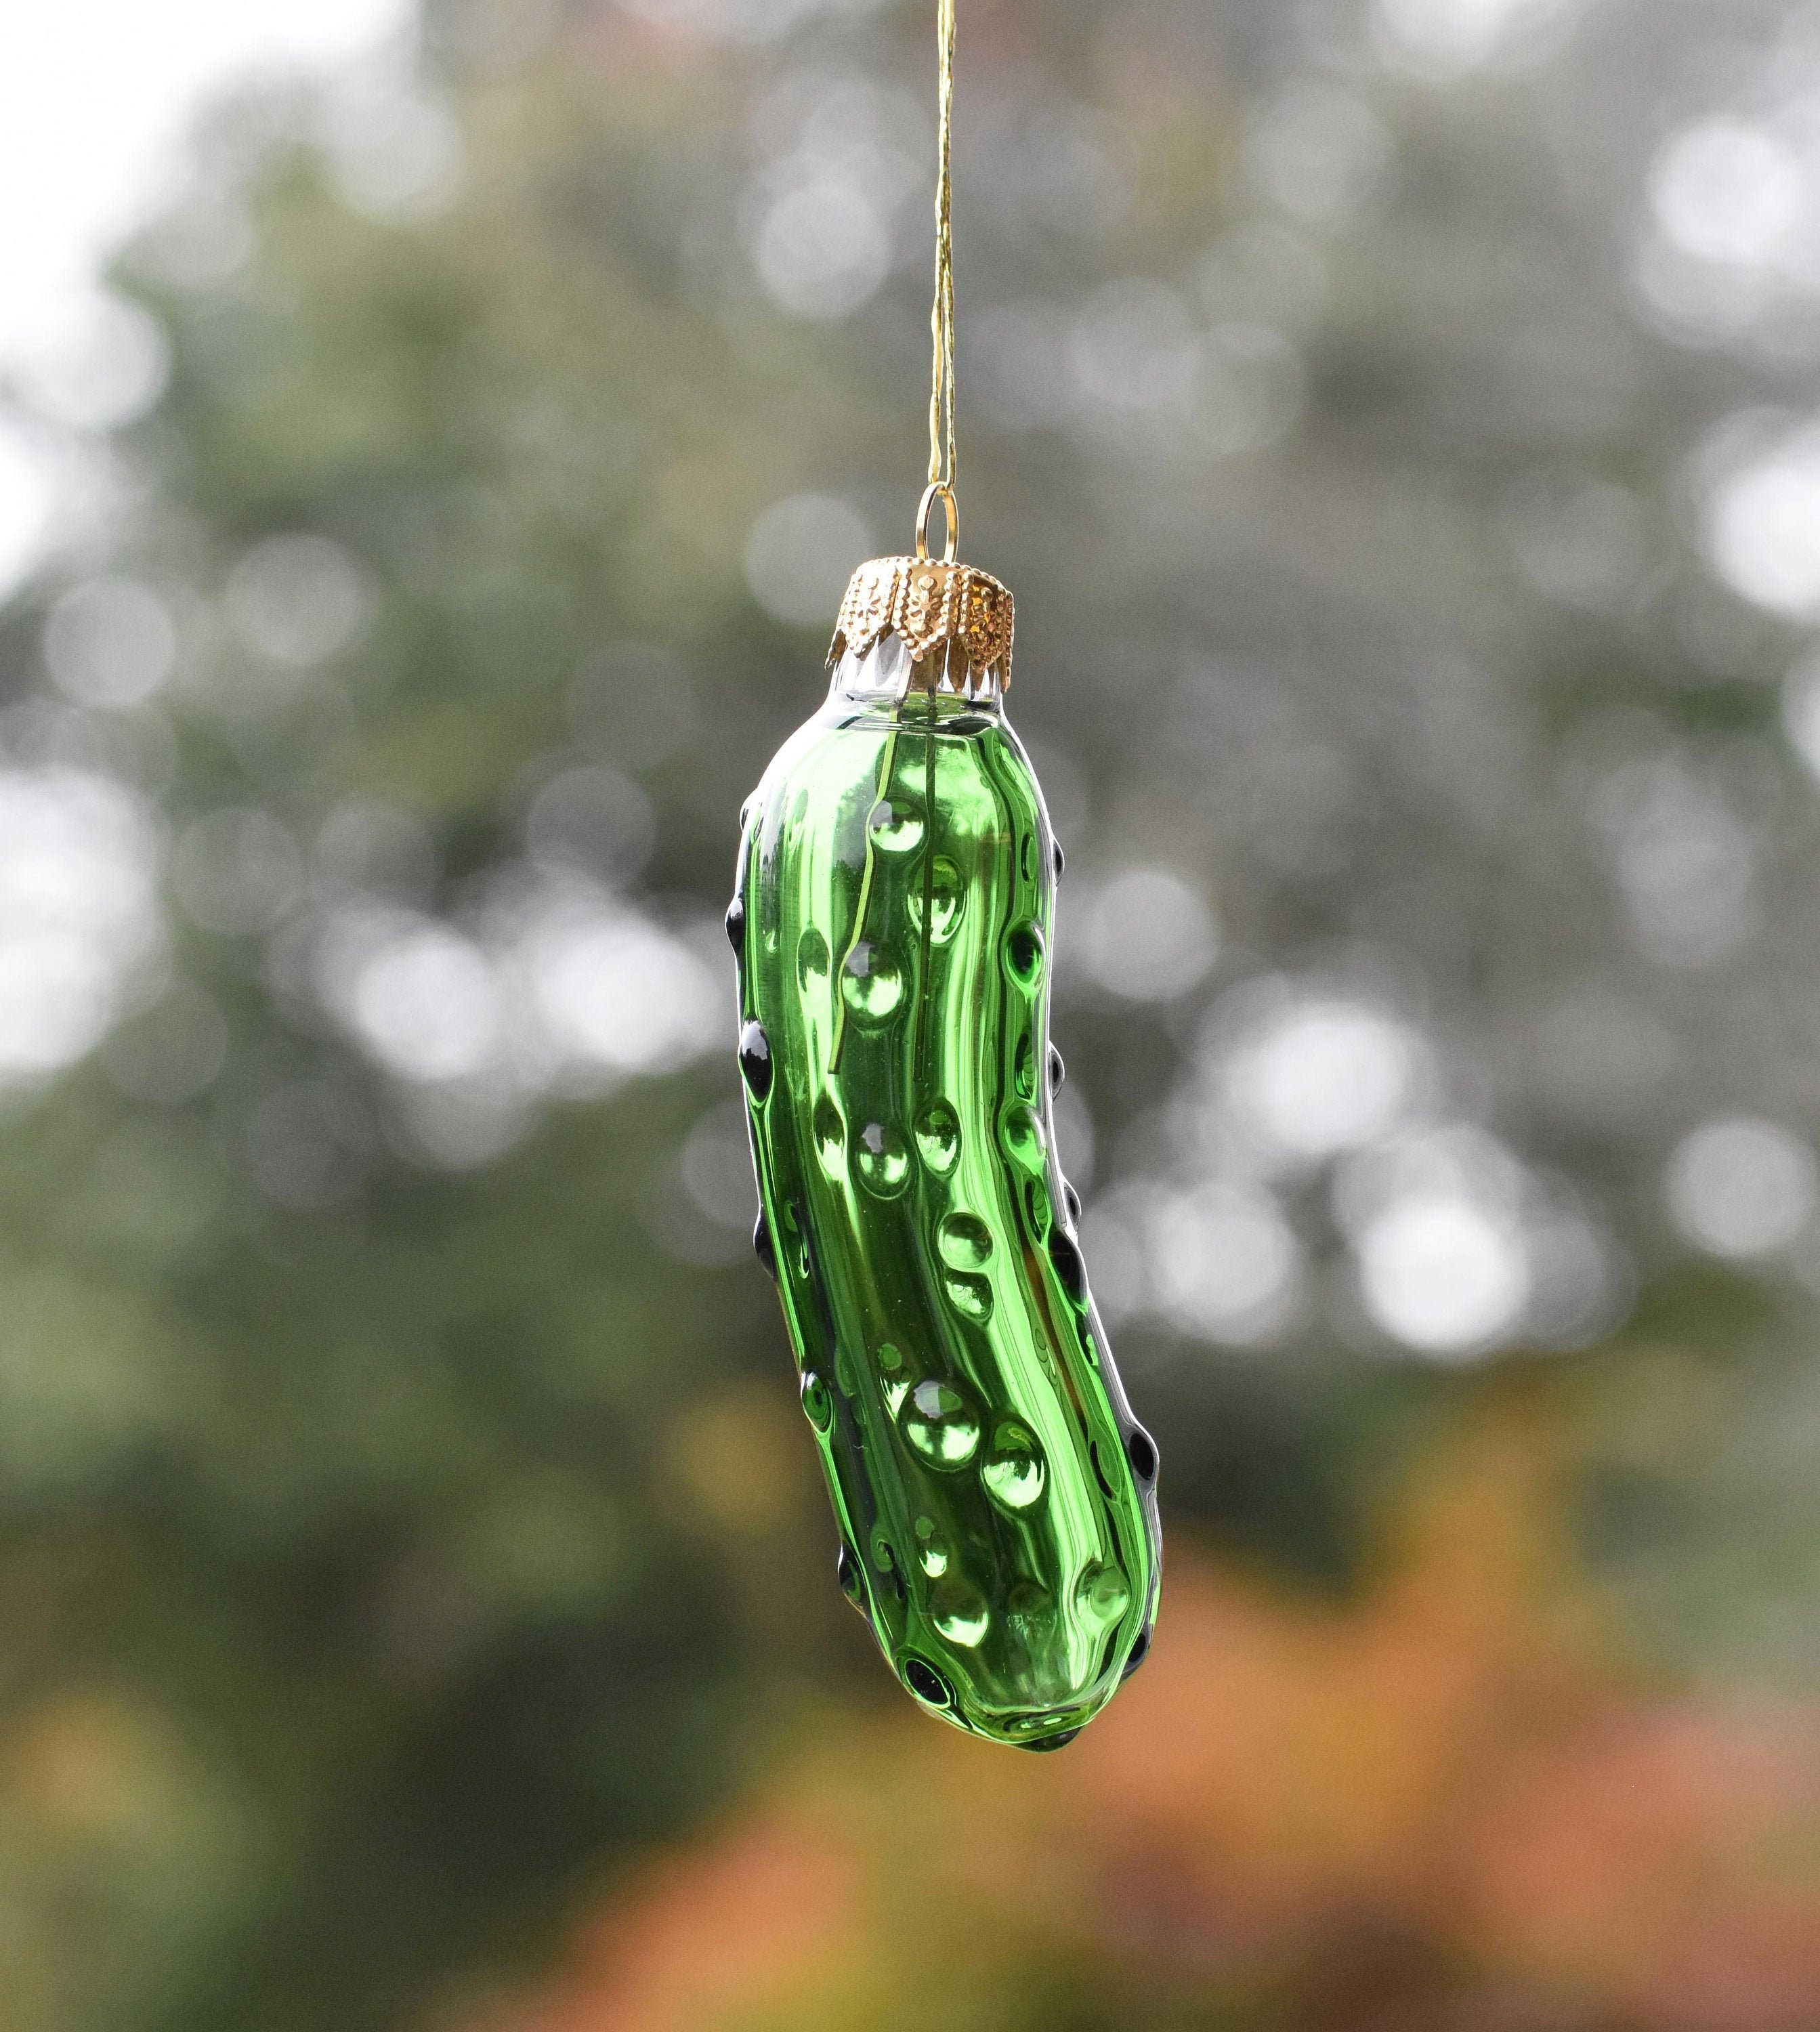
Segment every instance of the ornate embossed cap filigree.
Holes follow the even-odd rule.
[[[983,674],[996,667],[1000,689],[1009,687],[1013,647],[1014,600],[1007,588],[991,576],[962,563],[906,556],[872,559],[854,571],[842,604],[828,660],[832,666],[846,652],[863,659],[886,633],[895,631],[917,661],[944,642],[962,643],[973,671]]]

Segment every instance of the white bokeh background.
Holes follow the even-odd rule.
[[[206,812],[167,837],[151,789],[0,753],[0,1085],[36,1085],[132,1022],[103,1060],[127,1092],[192,1093],[221,1061],[220,1019],[193,985],[169,977],[163,902],[217,937],[262,940],[280,998],[332,1022],[388,1084],[395,1141],[428,1162],[479,1164],[510,1145],[546,1099],[592,1095],[714,1048],[719,948],[712,927],[662,923],[636,897],[656,823],[648,799],[613,767],[558,767],[526,792],[522,856],[448,914],[436,913],[435,851],[406,813],[343,809],[310,839],[255,807]],[[1482,1121],[1474,1073],[1396,993],[1341,973],[1269,975],[1222,986],[1228,928],[1194,868],[1087,855],[1071,879],[1063,967],[1101,1009],[1181,1018],[1211,994],[1155,1163],[1121,1171],[1109,1149],[1089,1222],[1108,1311],[1231,1347],[1265,1347],[1325,1309],[1360,1339],[1459,1361],[1517,1342],[1574,1347],[1609,1329],[1629,1300],[1632,1272],[1599,1212],[1526,1164]],[[190,190],[189,134],[211,103],[250,81],[316,83],[312,136],[346,203],[394,219],[433,210],[459,179],[459,136],[417,79],[407,0],[174,0],[158,10],[93,0],[7,21],[0,97],[0,600],[50,565],[42,661],[63,710],[97,725],[153,704],[178,668],[196,589],[84,563],[78,538],[108,495],[107,433],[156,401],[168,361],[163,331],[101,279],[121,238]],[[1294,432],[1310,399],[1305,338],[1330,288],[1322,237],[1370,220],[1396,197],[1397,143],[1357,81],[1306,77],[1261,95],[1243,136],[1244,173],[1267,211],[1211,245],[1194,277],[1102,279],[1073,306],[1030,298],[985,305],[971,328],[969,390],[1007,431],[1059,429],[1160,475],[1256,451]],[[1683,347],[1776,349],[1792,313],[1820,300],[1820,34],[1792,30],[1776,64],[1669,129],[1637,182],[1631,282],[1639,314]],[[738,231],[752,275],[778,310],[811,327],[855,319],[925,248],[927,107],[874,78],[823,65],[786,72],[755,103]],[[1731,749],[1704,750],[1635,712],[1586,744],[1570,772],[1580,810],[1607,856],[1631,943],[1648,962],[1695,977],[1739,953],[1765,923],[1763,831]],[[1793,405],[1723,415],[1685,461],[1685,529],[1716,588],[1797,628],[1820,622],[1820,422]],[[1818,1220],[1814,1158],[1796,1131],[1770,1118],[1725,1116],[1688,1130],[1663,1169],[1661,1211],[1684,1242],[1718,1257],[1766,1261],[1796,1253]],[[266,535],[230,565],[211,617],[278,683],[357,656],[376,597],[364,565],[327,535],[303,529]],[[1564,472],[1514,486],[1501,518],[1519,575],[1547,600],[1582,614],[1620,609],[1647,580],[1652,536],[1627,485]],[[1431,91],[1545,60],[1583,13],[1572,0],[1373,0],[1371,46],[1385,69]],[[757,605],[787,626],[825,626],[852,566],[877,544],[865,511],[843,494],[798,491],[769,503],[750,524],[742,562]],[[1059,103],[1000,121],[1001,155],[985,185],[1071,231],[1104,230],[1130,197],[1090,108]],[[321,1094],[286,1089],[254,1113],[249,1163],[272,1197],[315,1205],[346,1190],[342,1126]],[[865,15],[876,0],[621,0],[626,12],[742,45],[775,40],[813,16]],[[716,1115],[684,1152],[681,1181],[708,1223],[736,1238],[750,1217],[739,1141]],[[1797,753],[1820,776],[1820,661],[1810,652],[1788,675],[1783,720]],[[410,846],[411,880],[343,879],[347,841],[372,827]],[[1059,1105],[1071,1170],[1090,1193],[1093,1122],[1071,1093]],[[1344,1273],[1326,1289],[1306,1234],[1313,1207],[1343,1243]]]
[[[24,420],[0,407],[0,596],[20,581],[55,535],[60,507],[71,484],[70,450],[56,427],[108,423],[155,388],[163,370],[159,337],[96,286],[112,249],[129,231],[181,192],[187,177],[185,137],[195,118],[211,100],[247,80],[315,74],[383,50],[405,35],[412,11],[404,0],[168,0],[153,8],[124,0],[74,0],[65,6],[9,9],[0,37],[0,385],[23,383],[32,414]]]
[[[0,603],[42,570],[55,583],[39,644],[50,691],[0,742],[0,1087],[29,1092],[100,1046],[107,1075],[130,1096],[168,1104],[202,1092],[222,1069],[227,1033],[210,996],[170,971],[165,903],[216,938],[263,942],[274,991],[302,1021],[337,1024],[388,1084],[392,1141],[419,1160],[461,1167],[495,1156],[526,1130],[545,1098],[600,1094],[628,1077],[674,1069],[719,1038],[723,948],[718,928],[678,936],[622,893],[652,851],[652,809],[638,787],[606,765],[558,771],[527,794],[525,854],[454,922],[423,909],[438,876],[434,847],[405,814],[349,805],[307,840],[258,806],[215,809],[169,836],[144,771],[44,763],[46,746],[103,750],[115,723],[142,752],[160,727],[155,704],[181,663],[186,626],[230,634],[275,682],[304,681],[360,645],[373,588],[345,546],[307,529],[263,536],[230,565],[214,613],[195,587],[87,566],[104,537],[110,484],[107,436],[158,400],[169,360],[157,322],[106,286],[113,251],[137,228],[196,208],[192,138],[214,103],[249,87],[303,87],[303,116],[337,195],[357,211],[404,222],[434,213],[460,183],[460,140],[451,116],[417,76],[415,12],[409,0],[174,0],[155,9],[95,0],[9,17],[0,40]],[[248,1173],[267,1197],[298,1207],[330,1204],[357,1182],[368,1134],[343,1093],[308,1081],[269,1090],[245,1125]],[[245,229],[214,216],[165,260],[178,282],[219,282],[245,253]],[[850,509],[813,499],[803,505],[822,549],[869,540]],[[791,611],[822,596],[761,572],[767,595]],[[820,552],[796,527],[783,562],[799,577]]]

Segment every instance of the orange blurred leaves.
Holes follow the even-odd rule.
[[[1782,2032],[1820,2023],[1820,1715],[1732,1713],[1636,1686],[1598,1642],[1598,1598],[1575,1577],[1558,1540],[1553,1462],[1534,1425],[1507,1414],[1459,1441],[1394,1520],[1379,1578],[1352,1606],[1309,1604],[1194,1555],[1173,1558],[1153,1656],[1106,1716],[1062,1755],[1019,1758],[933,1726],[914,1713],[823,1721],[764,1802],[714,1842],[660,1861],[614,1898],[552,1989],[497,2032],[671,2032],[894,2024],[886,2000],[921,1993],[932,1980],[929,1929],[939,1928],[940,1979],[970,1997],[984,2022],[1010,2023],[1020,1982],[1045,1967],[1123,1999],[1112,2021],[1140,2025],[1146,1994],[1195,2014],[1243,1993],[1247,2025],[1538,2032],[1621,2024],[1627,2032]],[[908,1884],[923,1924],[906,1926]]]

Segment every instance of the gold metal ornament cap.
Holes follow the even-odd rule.
[[[1000,689],[1010,685],[1015,612],[1013,596],[1001,582],[974,567],[949,559],[903,556],[876,558],[860,566],[854,573],[841,605],[828,660],[832,666],[847,651],[863,658],[887,633],[895,631],[918,661],[944,643],[959,641],[964,648],[972,670],[982,674],[997,665]]]

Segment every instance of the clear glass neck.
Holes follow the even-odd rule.
[[[997,665],[975,670],[960,641],[940,644],[925,658],[914,659],[902,637],[894,631],[886,633],[863,657],[847,650],[833,669],[830,699],[874,709],[914,698],[922,703],[932,696],[937,715],[951,713],[999,713],[1003,703]]]

